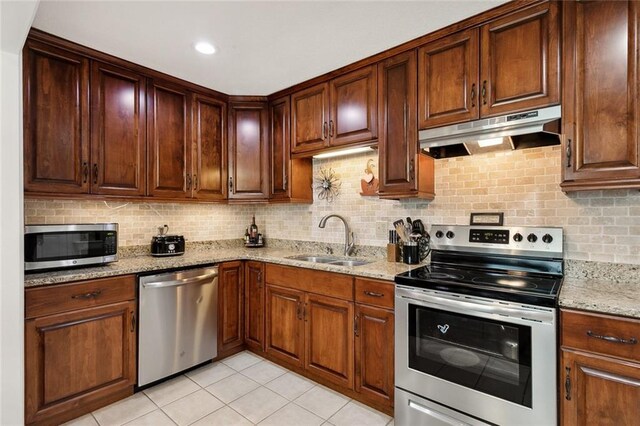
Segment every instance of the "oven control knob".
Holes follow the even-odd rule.
[[[450,231],[449,230],[446,234],[446,237],[449,239],[453,239],[455,235],[454,232]]]
[[[527,236],[527,241],[531,243],[535,243],[537,240],[537,236],[534,234],[532,233]]]
[[[513,240],[516,242],[520,242],[524,239],[523,238],[522,234],[518,233],[516,233],[515,235],[514,233]]]
[[[438,230],[435,234],[436,238],[441,238],[445,235],[444,234],[442,231]]]
[[[542,241],[547,244],[549,244],[553,241],[553,237],[551,235],[547,234],[546,234],[542,237]]]

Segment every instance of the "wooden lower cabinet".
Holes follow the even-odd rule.
[[[89,306],[100,302],[101,293],[84,293],[86,299],[80,301],[90,307],[70,311],[67,305],[55,313],[26,319],[25,327],[25,423],[30,424],[58,424],[109,404],[132,394],[136,378],[136,304],[134,300],[127,300],[95,306]],[[29,307],[31,297],[27,295],[27,313],[36,312]],[[131,290],[122,296],[129,297],[132,293],[135,279],[131,279]],[[50,290],[54,293],[57,286],[51,286]],[[100,284],[107,280],[95,280]],[[83,290],[82,283],[77,288]]]
[[[265,322],[264,307],[265,303],[264,268],[264,264],[260,262],[250,261],[245,263],[245,271],[244,290],[245,294],[244,303],[244,312],[245,316],[244,323],[245,327],[244,334],[245,344],[251,348],[260,351],[264,351],[264,338]]]
[[[289,364],[300,367],[304,366],[304,324],[303,320],[304,298],[304,292],[267,284],[266,291],[266,336],[265,341],[266,353]]]
[[[244,343],[244,320],[243,309],[244,305],[243,272],[243,263],[239,261],[222,263],[219,268],[219,289],[218,298],[219,302],[218,321],[218,356],[224,356],[229,353],[242,347]]]
[[[640,321],[628,318],[566,310],[561,310],[561,362],[559,370],[561,413],[561,424],[566,425],[631,425],[640,426],[640,346]]]
[[[305,367],[308,371],[349,389],[353,389],[354,349],[353,331],[354,309],[353,302],[307,293],[305,301]]]
[[[394,391],[394,313],[390,310],[356,304],[355,315],[355,390],[368,399],[383,404],[393,405]]]

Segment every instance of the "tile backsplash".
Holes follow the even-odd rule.
[[[316,190],[313,205],[232,205],[132,202],[75,201],[71,200],[25,200],[25,223],[65,223],[118,222],[120,226],[120,246],[147,245],[157,226],[168,224],[172,233],[183,234],[190,241],[241,238],[255,213],[258,228],[269,238],[339,243],[344,242],[344,230],[340,220],[330,218],[324,230],[317,225],[325,214],[335,213],[344,216],[355,234],[357,245],[385,246],[392,221],[401,218],[420,218],[426,223],[468,224],[470,212],[501,211],[505,212],[505,225],[562,226],[565,232],[565,255],[568,259],[640,264],[640,192],[635,190],[591,191],[565,194],[559,189],[561,150],[557,146],[436,160],[436,197],[432,202],[413,200],[386,200],[360,195],[361,183],[369,158],[374,161],[374,175],[378,177],[377,156],[375,152],[334,159],[314,160],[314,177],[323,168],[332,168],[341,181],[340,193],[332,203],[318,199]]]

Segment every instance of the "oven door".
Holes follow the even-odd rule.
[[[401,286],[396,286],[396,386],[407,391],[482,420],[497,424],[556,425],[556,342],[555,309],[520,304]]]

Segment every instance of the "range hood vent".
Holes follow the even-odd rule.
[[[561,106],[554,106],[546,108],[496,117],[420,131],[419,136],[420,148],[437,158],[451,157],[513,149],[519,149],[560,144],[559,134],[560,130]]]

